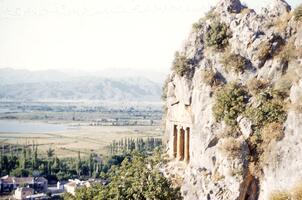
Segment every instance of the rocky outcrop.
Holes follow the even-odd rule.
[[[186,66],[187,73],[180,75],[172,71],[169,78],[167,98],[166,132],[167,144],[167,152],[172,160],[162,169],[167,177],[173,178],[178,177],[184,199],[226,200],[239,199],[245,200],[268,199],[273,192],[285,190],[298,184],[302,179],[302,149],[301,145],[302,117],[302,90],[301,63],[302,55],[293,52],[301,52],[302,42],[302,29],[301,22],[296,21],[293,16],[289,5],[284,0],[277,0],[259,14],[241,4],[239,0],[223,0],[195,25],[181,52],[187,59]],[[222,85],[235,82],[250,88],[253,79],[265,82],[271,87],[284,86],[282,92],[290,94],[282,97],[287,110],[287,118],[282,125],[284,134],[282,139],[273,139],[265,144],[264,139],[258,144],[253,141],[256,135],[261,134],[262,128],[257,132],[253,121],[243,114],[235,118],[236,128],[230,126],[223,120],[217,121],[213,112],[213,107],[216,101],[216,93]],[[176,146],[183,144],[175,139],[182,130],[188,130],[189,140],[182,143],[189,144],[190,162],[186,164],[174,157]],[[227,69],[223,61],[228,54],[244,58],[244,71],[240,72]],[[211,46],[213,38],[222,41],[221,35],[227,37],[228,43],[222,49],[215,49]],[[212,31],[220,31],[224,29],[222,23],[228,27],[227,33],[220,33],[211,37],[207,37]],[[257,99],[251,95],[247,106],[253,105],[257,109]],[[263,154],[270,159],[258,161]],[[215,30],[212,28],[219,22]],[[180,162],[183,167],[178,167]],[[261,151],[256,148],[262,147]]]

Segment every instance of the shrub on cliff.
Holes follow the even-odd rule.
[[[216,87],[220,85],[221,83],[220,78],[217,73],[218,72],[216,72],[212,69],[204,69],[201,74],[201,77],[204,82],[208,85],[212,87]]]
[[[248,101],[248,94],[245,87],[244,88],[241,84],[233,83],[229,83],[217,91],[216,96],[216,101],[213,107],[213,113],[215,118],[218,122],[220,121],[224,121],[228,125],[233,126],[237,125],[236,118],[245,111],[246,105]]]
[[[302,4],[300,5],[294,10],[294,14],[295,20],[299,21],[302,20]]]
[[[243,73],[245,69],[247,64],[247,60],[243,57],[241,55],[228,52],[225,52],[222,59],[221,58],[221,63],[222,63],[226,71],[228,72],[232,71],[238,74],[239,73]]]
[[[218,147],[221,152],[222,153],[227,156],[233,158],[239,157],[242,152],[242,145],[239,140],[234,139],[236,138],[231,137],[227,137],[226,139],[225,137],[219,145],[219,147]]]
[[[188,72],[190,68],[188,60],[185,55],[183,55],[178,52],[177,53],[176,51],[175,56],[173,63],[172,70],[174,70],[178,75],[183,76]]]
[[[195,23],[192,25],[193,31],[197,32],[204,26],[204,22],[207,20],[211,20],[212,21],[217,20],[218,17],[219,19],[219,14],[217,12],[216,13],[214,9],[212,9],[205,14],[205,15],[206,16],[200,19]]]
[[[282,123],[286,120],[287,116],[287,114],[284,101],[277,95],[276,91],[273,90],[269,88],[258,93],[256,97],[255,96],[256,104],[258,106],[249,106],[246,111],[246,116],[250,119],[251,119],[254,125],[259,129],[269,123],[277,122],[278,123]]]
[[[224,23],[218,22],[220,21],[215,21],[210,25],[208,30],[205,35],[205,39],[206,43],[209,47],[213,47],[217,50],[221,50],[225,48],[228,44],[228,40],[230,36],[229,30],[228,26]]]
[[[258,94],[261,91],[268,87],[269,85],[268,81],[256,79],[257,78],[252,78],[254,79],[249,80],[247,84],[248,91],[254,96]]]

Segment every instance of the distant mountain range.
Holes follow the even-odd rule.
[[[11,100],[100,100],[123,101],[159,101],[161,94],[161,86],[165,75],[160,73],[129,70],[105,70],[95,73],[71,72],[69,73],[50,70],[42,71],[16,70],[9,68],[0,69],[0,99]]]

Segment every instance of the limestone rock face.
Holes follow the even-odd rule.
[[[232,13],[238,13],[244,8],[239,0],[221,0],[217,6],[216,8],[219,9],[221,9],[221,11],[224,11]]]
[[[302,130],[302,115],[301,111],[297,110],[289,110],[288,116],[285,127],[285,137],[279,142],[272,144],[272,148],[270,154],[271,162],[268,162],[264,170],[265,177],[262,182],[261,193],[260,199],[268,199],[270,190],[271,191],[285,190],[289,188],[294,188],[302,179],[301,163],[302,157],[302,144],[301,146],[302,138],[301,132]],[[302,78],[299,82],[292,86],[290,96],[290,98],[293,104],[301,104],[302,94]]]
[[[290,44],[296,48],[302,48],[302,29],[292,16],[290,7],[284,0],[275,0],[270,6],[258,14],[253,10],[247,8],[241,4],[239,0],[221,0],[211,12],[215,19],[204,18],[199,21],[197,28],[193,29],[180,52],[188,59],[188,73],[182,77],[175,72],[171,72],[170,81],[168,85],[167,102],[167,113],[165,122],[167,143],[167,152],[172,160],[163,169],[165,175],[173,179],[181,188],[182,194],[185,200],[244,200],[269,199],[270,194],[276,190],[285,190],[294,186],[302,180],[302,88],[302,77],[291,77],[289,71],[302,75],[301,54],[290,56],[290,60],[285,61],[281,53],[283,48]],[[254,153],[250,143],[254,134],[254,130],[252,122],[244,116],[239,116],[236,120],[239,128],[230,130],[225,122],[217,122],[213,113],[213,106],[216,100],[215,93],[220,84],[236,82],[249,86],[251,79],[265,80],[274,85],[286,78],[291,80],[290,91],[287,100],[290,104],[287,119],[284,123],[284,137],[278,141],[272,141],[267,147],[271,161],[265,164],[261,171],[261,176],[252,175],[250,159]],[[227,47],[222,51],[215,51],[207,46],[206,35],[211,25],[216,19],[225,24],[229,27],[230,35]],[[227,71],[222,62],[225,52],[235,54],[246,59],[244,72],[238,73],[231,71]],[[189,153],[189,160],[179,161],[179,157],[175,157],[179,153]],[[215,73],[215,82],[203,75],[208,71]],[[288,19],[285,24],[273,25],[272,21],[277,24],[284,19]],[[232,148],[232,154],[225,152],[226,148]],[[182,144],[184,148],[175,152]],[[267,43],[269,49],[265,50]],[[283,82],[279,85],[283,85],[287,82]]]
[[[269,8],[263,10],[264,12],[267,16],[272,18],[277,17],[283,16],[285,14],[291,11],[291,6],[286,2],[282,0],[274,0],[272,4],[269,5]]]

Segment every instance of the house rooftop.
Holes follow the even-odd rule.
[[[34,178],[32,177],[14,177],[13,179],[16,184],[31,184],[32,183],[33,185],[34,181]]]
[[[18,185],[25,184],[34,184],[36,182],[48,182],[46,181],[48,180],[43,177],[20,177],[8,176],[4,176],[0,178],[2,182],[2,183],[7,184],[20,184]]]

